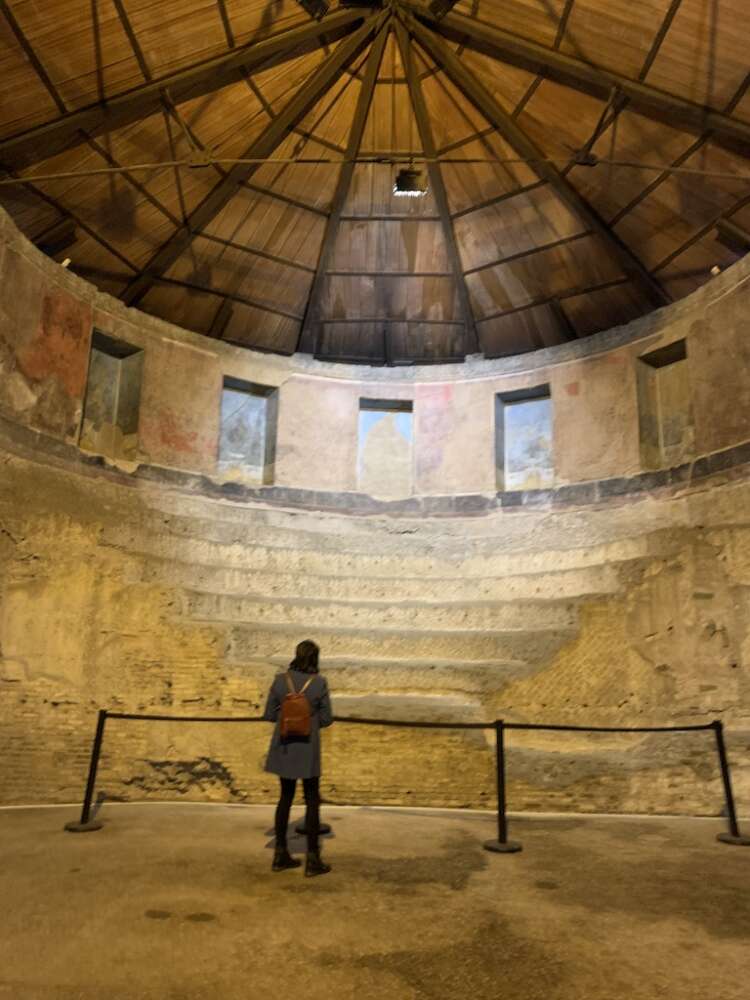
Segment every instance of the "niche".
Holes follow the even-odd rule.
[[[694,430],[685,340],[680,340],[639,357],[637,364],[637,374],[641,460],[645,468],[653,469],[677,465],[693,454]]]
[[[278,411],[278,389],[225,376],[222,389],[218,467],[219,471],[225,479],[267,484],[273,483],[274,477]]]
[[[84,449],[115,458],[135,460],[137,456],[139,414],[144,352],[139,348],[94,330],[92,339],[80,445]]]
[[[498,490],[526,490],[548,488],[554,484],[554,465],[552,447],[552,404],[548,383],[531,388],[495,394],[495,407],[496,482]]]
[[[370,399],[361,398],[359,412],[357,475],[357,485],[359,490],[372,496],[387,498],[401,498],[411,495],[413,487],[413,405],[410,401]]]

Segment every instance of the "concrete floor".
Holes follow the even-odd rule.
[[[494,856],[480,846],[496,832],[491,815],[325,807],[324,816],[335,828],[322,849],[334,872],[309,880],[299,870],[271,873],[271,806],[127,804],[103,806],[104,830],[88,834],[66,834],[61,827],[77,811],[68,807],[1,811],[0,998],[18,1000],[231,1000],[293,996],[313,1000],[397,998],[401,1000],[535,1000],[638,1000],[747,997],[750,968],[750,849],[721,845],[714,840],[722,821],[672,818],[530,817],[512,820],[511,835],[523,842],[523,853]]]

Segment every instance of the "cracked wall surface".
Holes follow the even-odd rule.
[[[13,295],[0,294],[0,791],[4,802],[75,801],[82,795],[97,710],[193,715],[259,715],[269,683],[303,637],[317,640],[338,716],[485,722],[495,720],[625,726],[726,722],[739,810],[750,810],[750,600],[750,389],[747,323],[750,265],[740,264],[688,299],[619,330],[522,358],[388,372],[261,355],[207,340],[121,306],[35,252],[0,213],[0,276]],[[718,813],[723,801],[711,735],[513,733],[508,739],[510,808]],[[481,806],[495,803],[493,732],[421,730],[336,724],[324,737],[324,797],[332,801]],[[97,787],[111,797],[271,802],[276,780],[263,772],[269,725],[109,721]],[[143,350],[143,380],[136,443],[123,457],[86,454],[77,448],[92,327]],[[637,358],[677,339],[686,338],[693,432],[681,466],[652,475],[638,441]],[[274,488],[224,490],[217,469],[221,388],[227,376],[279,389]],[[495,494],[495,395],[542,384],[552,387],[555,490]],[[418,496],[391,510],[355,492],[359,398],[398,400],[414,404],[414,483]]]
[[[253,716],[261,713],[268,684],[290,659],[295,643],[308,635],[318,641],[338,716],[455,721],[505,721],[637,726],[725,722],[739,808],[750,807],[750,478],[723,478],[657,498],[612,502],[597,508],[500,512],[480,519],[410,520],[297,512],[218,500],[155,483],[136,485],[127,473],[105,476],[6,440],[0,492],[0,709],[4,739],[0,785],[5,802],[79,800],[98,709],[156,714]],[[588,734],[509,733],[508,800],[513,809],[718,813],[723,803],[712,734]],[[416,730],[336,724],[323,735],[324,796],[331,801],[492,807],[495,792],[493,732]],[[98,785],[110,797],[270,802],[276,780],[262,771],[270,730],[268,724],[182,724],[109,720]]]

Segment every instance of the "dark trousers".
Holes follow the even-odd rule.
[[[307,848],[308,852],[318,852],[320,794],[319,789],[319,777],[303,778],[303,786],[306,810]],[[281,793],[275,816],[275,827],[276,845],[286,847],[287,843],[287,831],[291,806],[294,799],[296,787],[296,779],[291,779],[280,777]]]

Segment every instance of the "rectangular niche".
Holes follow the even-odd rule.
[[[80,443],[82,448],[112,457],[135,460],[137,454],[139,414],[144,354],[144,350],[94,330],[92,340]]]
[[[218,468],[224,478],[266,484],[273,484],[274,478],[278,409],[278,389],[225,376],[222,389]]]
[[[644,467],[650,469],[669,467],[680,464],[693,453],[694,431],[685,339],[680,340],[639,357],[637,363],[637,376],[641,459]]]
[[[411,495],[413,488],[413,405],[410,401],[361,398],[359,410],[357,471],[357,489],[372,496],[386,498],[402,498]]]
[[[552,404],[548,383],[531,388],[495,394],[495,409],[496,480],[498,490],[510,491],[548,488],[554,485],[554,465],[552,445]]]

